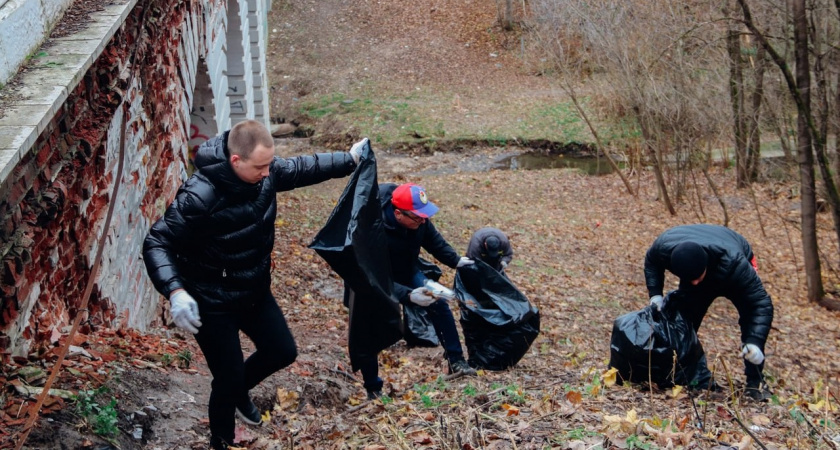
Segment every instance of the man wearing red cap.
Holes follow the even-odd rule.
[[[677,226],[667,230],[658,237],[646,253],[644,271],[651,305],[660,311],[666,303],[663,294],[665,269],[680,278],[679,290],[666,297],[696,331],[712,302],[718,297],[725,297],[731,301],[739,313],[739,323],[741,330],[741,355],[744,359],[747,384],[746,394],[757,400],[767,400],[771,395],[763,381],[764,349],[773,319],[774,310],[772,302],[757,273],[757,264],[750,245],[743,236],[723,226],[703,224]],[[696,379],[699,388],[715,387],[703,357]]]
[[[411,302],[425,308],[441,343],[448,361],[450,373],[461,373],[465,375],[475,375],[476,371],[470,367],[464,357],[455,321],[446,299],[437,297],[424,286],[427,281],[417,265],[421,247],[427,251],[439,261],[453,269],[475,263],[470,258],[460,256],[435,228],[430,219],[440,209],[428,199],[425,188],[412,183],[398,185],[388,183],[379,185],[383,223],[387,238],[394,295],[403,303]],[[366,390],[370,399],[380,396],[383,382],[378,376],[378,363],[374,356],[371,360],[360,364]]]

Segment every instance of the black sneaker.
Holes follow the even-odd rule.
[[[367,390],[367,399],[370,400],[375,400],[381,397],[383,395],[382,394],[381,390]]]
[[[229,450],[230,446],[223,438],[212,436],[210,439],[210,450]]]
[[[748,384],[745,391],[745,395],[751,399],[757,402],[767,402],[772,398],[773,394],[765,384],[755,385]]]
[[[250,425],[261,425],[262,421],[261,413],[251,400],[249,397],[247,400],[247,404],[241,405],[236,405],[236,416],[241,420],[246,423]]]
[[[450,374],[454,374],[459,373],[465,376],[477,375],[477,371],[468,364],[466,360],[461,359],[453,362],[450,362],[449,366],[450,370],[449,369]]]
[[[723,388],[713,380],[710,381],[701,385],[697,385],[689,386],[689,389],[694,392],[700,393],[705,391],[716,392],[722,392]]]

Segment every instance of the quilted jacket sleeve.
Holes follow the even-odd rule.
[[[649,296],[659,295],[663,295],[665,271],[667,263],[664,256],[665,252],[662,248],[662,243],[656,240],[646,253],[644,263],[644,273]]]
[[[199,236],[197,230],[202,218],[209,209],[205,199],[198,193],[182,188],[171,205],[167,209],[164,214],[151,228],[144,241],[143,252],[145,266],[156,290],[168,298],[173,291],[184,287],[183,281],[179,273],[176,262],[177,251]]]
[[[355,170],[356,165],[348,152],[335,152],[333,153],[320,153],[312,155],[299,156],[290,158],[275,158],[271,170],[271,178],[276,191],[285,191],[322,182],[334,178],[339,178],[347,176]]]
[[[427,228],[423,236],[422,247],[426,250],[442,263],[452,268],[456,268],[458,262],[460,257],[456,250],[448,243],[436,229],[431,221],[426,221]]]
[[[732,285],[732,294],[728,297],[739,312],[739,323],[741,330],[741,338],[743,343],[750,343],[762,346],[766,342],[772,323],[774,315],[774,309],[771,298],[764,288],[758,275],[746,258],[739,258],[730,278]]]

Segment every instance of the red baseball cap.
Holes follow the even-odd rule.
[[[418,185],[411,183],[407,183],[399,186],[393,191],[391,202],[395,208],[405,211],[411,212],[420,217],[429,218],[438,212],[439,208],[428,199],[425,189]]]

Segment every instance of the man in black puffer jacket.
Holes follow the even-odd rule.
[[[703,224],[678,226],[667,230],[658,237],[646,253],[644,271],[651,304],[660,310],[663,306],[664,271],[668,270],[680,279],[679,290],[668,297],[669,301],[674,301],[681,315],[698,330],[705,314],[713,301],[718,297],[725,297],[732,302],[739,314],[739,323],[741,331],[741,354],[745,360],[745,371],[747,382],[747,394],[758,401],[770,398],[770,393],[763,381],[764,348],[772,323],[774,311],[772,302],[757,273],[757,263],[750,245],[743,236],[723,226]],[[709,373],[704,360],[700,370]],[[714,382],[706,377],[712,387]]]
[[[196,172],[184,183],[163,216],[152,227],[144,242],[144,260],[150,277],[156,289],[171,301],[171,315],[176,325],[194,334],[213,376],[209,405],[211,448],[226,448],[234,441],[234,415],[253,426],[261,424],[261,415],[247,392],[274,372],[292,363],[297,357],[296,345],[280,309],[270,291],[271,254],[274,244],[276,212],[276,193],[349,175],[358,163],[360,148],[355,144],[350,152],[326,153],[283,159],[275,156],[273,138],[264,125],[257,121],[249,120],[238,124],[230,130],[202,144],[195,158]],[[240,329],[255,343],[256,351],[244,361],[239,336]]]
[[[434,295],[423,285],[428,282],[418,266],[418,259],[422,247],[439,261],[453,269],[475,263],[470,259],[459,255],[437,230],[430,219],[440,209],[428,199],[424,188],[412,183],[401,184],[383,183],[379,187],[383,225],[387,239],[387,244],[393,284],[393,294],[403,304],[410,302],[425,308],[443,348],[452,374],[475,375],[476,371],[465,360],[454,318],[445,298]],[[359,363],[369,398],[377,398],[381,393],[383,382],[378,376],[378,363],[375,355],[372,359]]]

